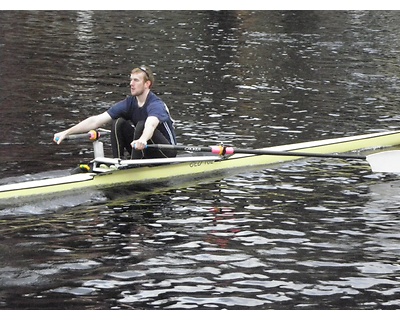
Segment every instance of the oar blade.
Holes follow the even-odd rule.
[[[366,159],[368,162],[373,172],[394,173],[400,173],[400,150],[391,150],[387,151],[381,152],[375,154],[367,155]]]

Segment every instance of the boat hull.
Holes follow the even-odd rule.
[[[0,186],[0,204],[11,200],[57,194],[63,192],[78,191],[84,189],[94,190],[107,188],[118,185],[153,182],[190,176],[209,175],[219,172],[233,171],[237,173],[239,169],[248,169],[296,160],[299,156],[264,155],[236,154],[227,159],[219,160],[207,160],[203,161],[198,158],[192,161],[154,166],[118,170],[101,173],[84,173],[58,178],[54,178],[32,181]],[[387,132],[367,134],[355,136],[292,144],[260,149],[260,150],[283,151],[294,151],[326,154],[331,153],[341,153],[358,150],[389,147],[400,145],[400,131]]]

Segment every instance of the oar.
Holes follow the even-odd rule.
[[[101,129],[97,129],[99,130],[90,130],[89,132],[80,134],[76,134],[70,135],[65,138],[67,140],[78,140],[78,139],[94,141],[105,135],[111,134],[109,130]]]
[[[243,149],[230,147],[218,146],[205,147],[177,145],[159,144],[150,144],[146,147],[161,149],[167,149],[181,151],[204,152],[209,152],[223,156],[225,155],[242,154],[267,155],[278,156],[309,157],[329,158],[348,159],[354,159],[363,160],[368,162],[373,172],[381,172],[400,173],[400,150],[392,150],[373,154],[365,156],[364,155],[348,154],[317,153],[294,151],[284,151],[253,149]]]

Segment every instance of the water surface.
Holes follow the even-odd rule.
[[[0,309],[250,309],[254,310],[351,309],[399,309],[399,229],[400,186],[397,175],[372,173],[363,161],[309,158],[259,170],[190,181],[180,184],[115,189],[105,192],[90,192],[4,208],[0,212]],[[66,170],[92,157],[91,145],[85,142],[52,144],[52,135],[93,114],[102,112],[128,94],[129,74],[134,65],[147,64],[153,67],[156,74],[155,92],[166,101],[175,119],[179,144],[208,145],[221,142],[243,148],[253,148],[399,129],[399,13],[393,11],[0,11],[0,154],[2,179],[27,178],[33,174]]]

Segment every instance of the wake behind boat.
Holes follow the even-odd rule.
[[[239,170],[246,170],[298,159],[305,156],[316,157],[314,156],[341,158],[345,159],[349,158],[367,160],[369,157],[353,153],[346,155],[342,153],[353,151],[363,151],[400,145],[400,131],[383,132],[309,142],[292,144],[252,150],[242,149],[236,149],[236,154],[234,148],[218,146],[214,147],[205,147],[176,146],[177,149],[195,152],[208,150],[209,154],[201,155],[180,156],[175,158],[171,158],[136,160],[124,160],[104,157],[104,153],[98,134],[94,143],[95,157],[91,164],[92,169],[88,172],[10,184],[0,185],[0,204],[10,203],[20,200],[54,195],[87,189],[98,190],[120,185],[150,183],[183,177],[205,176],[217,173],[226,173],[233,172],[237,174]]]

